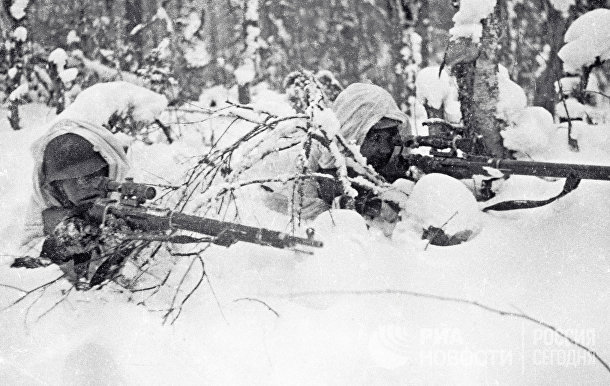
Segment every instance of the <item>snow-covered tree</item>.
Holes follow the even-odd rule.
[[[260,37],[259,16],[259,7],[258,0],[245,0],[243,4],[243,9],[244,17],[242,27],[242,36],[244,43],[244,47],[242,51],[240,63],[234,72],[238,87],[239,102],[245,104],[250,103],[251,98],[249,89],[250,85],[256,78],[257,69],[260,65],[260,49],[263,42]]]
[[[459,5],[459,10],[453,18],[455,25],[451,30],[452,40],[446,53],[446,62],[451,66],[458,83],[459,97],[464,125],[470,136],[474,137],[481,136],[485,154],[491,156],[503,158],[508,154],[502,143],[500,132],[505,125],[497,116],[497,106],[499,99],[498,75],[499,53],[499,36],[501,32],[503,20],[501,15],[503,0],[462,0]]]
[[[420,68],[423,60],[421,49],[422,37],[414,30],[418,20],[418,11],[419,1],[411,2],[402,1],[400,2],[389,2],[387,7],[390,18],[390,24],[395,30],[391,37],[392,54],[396,78],[394,86],[394,95],[399,105],[403,110],[407,110],[409,97],[415,96],[415,81],[416,75]]]
[[[49,101],[49,105],[56,107],[56,113],[59,114],[67,107],[81,90],[80,85],[76,82],[79,71],[77,67],[67,67],[69,57],[65,50],[58,48],[49,54],[48,61],[49,74],[52,80],[53,84]]]
[[[171,42],[169,38],[165,38],[161,42],[158,47],[150,51],[144,58],[143,65],[136,72],[140,77],[144,79],[147,86],[154,91],[165,95],[172,100],[176,99],[178,93],[176,89],[177,82],[173,75],[172,66],[172,57]]]
[[[607,37],[610,36],[610,10],[601,8],[586,13],[577,18],[570,26],[566,32],[564,38],[565,45],[559,50],[558,55],[564,63],[564,71],[571,74],[580,74],[580,82],[579,86],[576,90],[575,97],[581,103],[585,102],[586,97],[585,92],[591,71],[596,67],[601,66],[606,60],[610,59],[610,42]]]
[[[28,30],[26,26],[26,13],[29,2],[28,0],[6,0],[2,2],[4,7],[8,12],[11,22],[11,29],[5,41],[2,51],[1,49],[3,66],[6,72],[6,81],[7,85],[6,94],[8,95],[9,111],[8,119],[13,130],[21,130],[19,112],[19,105],[28,98],[29,90],[28,73],[29,68],[27,62],[30,49],[28,42]]]
[[[262,2],[261,7],[261,35],[267,45],[261,52],[265,73],[260,75],[278,87],[288,73],[304,68],[314,71],[329,70],[344,84],[360,81],[369,81],[385,88],[398,99],[405,100],[403,93],[414,92],[407,88],[413,84],[419,57],[419,38],[411,28],[416,20],[418,2],[388,1],[335,1],[308,0],[297,2]]]

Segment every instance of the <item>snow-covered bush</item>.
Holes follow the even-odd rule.
[[[498,88],[499,92],[498,101],[496,109],[497,113],[497,117],[505,121],[509,122],[513,116],[517,115],[527,106],[527,98],[525,92],[518,84],[511,80],[507,69],[503,65],[498,65]]]
[[[575,120],[589,121],[589,111],[590,107],[580,103],[575,97],[571,96],[566,98],[562,101],[558,102],[555,107],[555,113],[558,122],[563,122]]]
[[[551,113],[541,107],[526,107],[517,114],[512,116],[507,129],[501,132],[504,142],[504,146],[510,149],[532,158],[537,159],[540,154],[549,151],[549,146],[551,138],[556,132],[556,128]]]
[[[307,106],[311,105],[315,98],[313,94],[321,92],[320,96],[326,105],[331,103],[343,89],[343,87],[331,72],[327,70],[318,71],[315,75],[307,71],[297,71],[289,73],[282,84],[289,99],[296,111],[300,112],[304,112]]]
[[[55,107],[58,114],[62,112],[66,106],[70,104],[76,96],[81,90],[80,86],[76,80],[79,73],[79,69],[75,67],[66,68],[69,57],[65,50],[58,48],[49,54],[48,60],[49,74],[53,82],[53,87],[49,101],[50,105]]]
[[[167,106],[168,102],[164,96],[142,87],[123,81],[117,82],[98,83],[82,91],[73,103],[66,108],[59,117],[69,119],[88,122],[98,126],[102,126],[114,133],[123,133],[148,143],[162,141],[161,139],[156,140],[158,136],[153,136],[154,133],[158,133],[160,128],[152,128],[151,125]]]
[[[459,11],[453,16],[454,26],[451,28],[450,32],[452,39],[456,40],[462,38],[470,39],[475,43],[479,43],[482,33],[482,26],[481,21],[487,17],[492,13],[496,4],[496,0],[463,0],[459,2]]]
[[[417,101],[425,107],[428,113],[428,118],[442,118],[450,122],[456,123],[461,120],[461,114],[457,88],[454,77],[450,76],[444,69],[441,72],[439,66],[431,66],[423,69],[418,72],[415,82]]]
[[[409,220],[422,236],[422,239],[428,239],[432,245],[455,245],[472,239],[481,229],[480,212],[475,198],[469,189],[460,181],[446,175],[433,173],[425,176],[416,183],[409,198],[406,212]]]
[[[564,67],[567,72],[576,73],[580,72],[584,67],[593,65],[597,61],[601,62],[610,59],[610,41],[607,36],[610,36],[610,10],[603,8],[599,8],[586,13],[574,21],[567,30],[564,37],[565,44],[558,53],[558,55],[564,63]]]
[[[172,57],[173,51],[171,48],[171,42],[169,38],[164,38],[158,46],[145,56],[143,64],[136,72],[139,76],[145,80],[147,87],[158,93],[165,95],[168,99],[173,100],[178,98],[177,81],[174,77],[172,67]]]

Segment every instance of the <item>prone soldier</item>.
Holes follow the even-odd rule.
[[[95,111],[81,111],[83,105],[88,106],[93,98],[99,105],[115,106],[109,102],[117,97],[110,91],[119,87],[130,95],[141,95],[165,98],[141,87],[121,82],[94,85],[81,93],[74,103],[76,109],[69,108],[57,117],[48,130],[32,147],[34,160],[33,183],[33,193],[26,213],[22,250],[32,257],[21,257],[16,259],[11,266],[32,268],[49,265],[54,263],[59,265],[78,290],[90,289],[92,277],[101,264],[109,264],[125,258],[126,251],[112,244],[112,252],[108,253],[111,244],[110,239],[104,249],[104,236],[101,231],[100,222],[89,215],[88,211],[97,199],[106,197],[108,192],[101,189],[99,182],[103,177],[121,181],[125,178],[130,169],[125,146],[110,130],[100,124]],[[112,224],[119,230],[124,224]]]

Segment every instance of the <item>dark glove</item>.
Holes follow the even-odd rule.
[[[61,221],[54,229],[50,236],[53,240],[55,252],[63,256],[70,256],[78,254],[88,253],[97,247],[100,232],[97,225],[79,217],[71,217]]]

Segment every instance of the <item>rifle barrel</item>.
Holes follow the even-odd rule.
[[[610,166],[559,163],[545,162],[536,162],[512,160],[492,159],[487,162],[498,166],[491,166],[500,170],[507,169],[513,174],[540,176],[541,177],[550,177],[567,178],[573,176],[583,179],[602,180],[610,180]]]
[[[453,157],[436,157],[417,155],[405,155],[403,162],[409,166],[417,166],[426,173],[436,172],[449,174],[461,178],[468,178],[474,174],[490,175],[486,168],[496,169],[506,174],[527,175],[543,177],[550,177],[561,178],[576,177],[581,179],[602,180],[610,180],[610,166],[577,164],[525,161],[478,157],[465,158]]]

